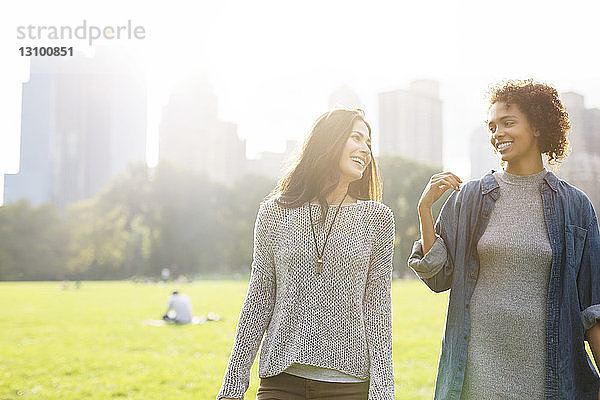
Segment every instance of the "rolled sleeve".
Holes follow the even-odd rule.
[[[587,330],[594,326],[600,319],[600,237],[597,218],[592,210],[592,221],[589,226],[585,238],[578,276],[578,287],[581,310],[581,315],[584,329]]]
[[[452,282],[454,271],[454,262],[457,250],[463,244],[463,239],[459,232],[464,229],[465,220],[461,220],[461,206],[463,193],[468,189],[466,185],[465,188],[459,192],[455,191],[448,197],[441,210],[438,218],[434,226],[435,230],[436,239],[432,247],[427,254],[423,254],[422,244],[420,240],[415,243],[411,254],[408,260],[408,265],[427,286],[435,292],[441,292],[450,289]]]
[[[585,331],[586,331],[593,327],[596,323],[600,321],[600,304],[594,305],[587,308],[582,312],[582,319]]]
[[[436,239],[431,249],[424,255],[423,254],[422,244],[421,240],[416,241],[413,246],[412,252],[409,259],[409,265],[421,279],[427,279],[431,278],[440,272],[446,263],[448,256],[445,244],[442,238],[438,235],[436,235]]]

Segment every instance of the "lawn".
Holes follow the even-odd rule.
[[[195,315],[205,315],[211,311],[221,315],[222,321],[193,326],[169,326],[159,327],[143,324],[147,320],[160,318],[173,285],[160,286],[122,282],[83,282],[79,290],[72,285],[64,291],[59,282],[28,283],[0,283],[1,324],[0,335],[0,399],[168,399],[213,399],[218,391],[229,354],[238,313],[245,294],[247,283],[232,281],[206,281],[178,286],[181,291],[191,296]],[[433,294],[419,281],[395,281],[393,288],[394,324],[394,365],[397,399],[431,399],[447,299],[447,294]],[[258,382],[255,363],[247,399],[254,399]]]

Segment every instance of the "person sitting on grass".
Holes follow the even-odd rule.
[[[167,310],[164,316],[162,317],[164,321],[185,324],[191,323],[193,314],[192,309],[192,304],[190,299],[187,295],[179,293],[178,290],[174,290],[168,300]]]

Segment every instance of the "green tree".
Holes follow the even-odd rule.
[[[0,207],[0,280],[7,280],[64,279],[64,265],[67,259],[69,234],[54,204],[44,204],[37,207],[32,206],[28,200],[21,201]]]
[[[156,226],[157,234],[152,251],[152,266],[157,274],[162,267],[169,267],[175,275],[181,274],[190,275],[209,272],[219,268],[225,258],[224,247],[225,227],[218,222],[225,211],[221,200],[227,197],[226,187],[212,183],[205,175],[188,170],[179,169],[162,162],[157,168],[152,187],[151,198],[157,214]]]
[[[396,236],[394,258],[394,266],[395,274],[404,277],[414,277],[414,273],[407,268],[407,260],[411,252],[414,241],[420,238],[417,208],[417,204],[422,192],[432,175],[441,171],[441,167],[433,166],[397,156],[383,156],[378,158],[378,162],[384,182],[383,202],[391,208],[394,213],[396,228]],[[434,215],[438,214],[449,193],[446,193],[434,206]]]
[[[247,273],[251,265],[253,252],[253,233],[254,225],[259,205],[272,190],[275,185],[275,181],[269,178],[259,175],[245,175],[239,179],[232,185],[231,192],[226,205],[228,212],[226,216],[227,221],[220,221],[228,227],[227,251],[229,268],[228,272],[234,272]]]
[[[116,178],[95,198],[73,204],[67,209],[67,224],[71,233],[70,254],[66,269],[71,274],[96,279],[107,279],[124,278],[145,273],[150,256],[153,238],[153,223],[156,218],[154,208],[150,198],[151,188],[151,171],[143,164],[132,165],[122,174]]]
[[[149,169],[144,165],[133,165],[124,173],[112,181],[102,193],[93,199],[73,204],[68,211],[68,225],[72,235],[70,256],[66,269],[72,274],[80,274],[95,279],[122,278],[138,275],[157,276],[164,267],[171,268],[172,276],[240,272],[247,272],[252,256],[252,234],[254,221],[259,203],[273,187],[274,181],[260,176],[246,176],[234,183],[231,188],[209,181],[205,175],[176,167],[162,161],[156,169]]]

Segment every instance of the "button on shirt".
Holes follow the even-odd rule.
[[[600,320],[600,237],[597,218],[590,201],[584,193],[548,172],[540,187],[545,218],[552,249],[552,259],[546,308],[545,399],[597,399],[600,380],[584,348],[584,332]],[[424,256],[420,241],[415,242],[408,264],[433,291],[439,292],[451,289],[446,324],[439,362],[434,399],[441,400],[459,399],[462,390],[470,330],[470,303],[479,270],[477,243],[485,231],[491,211],[500,195],[499,186],[491,171],[481,179],[468,182],[459,192],[453,192],[444,206],[436,223],[437,240],[430,251]]]

